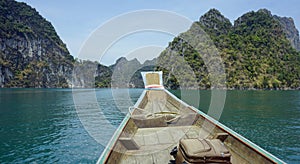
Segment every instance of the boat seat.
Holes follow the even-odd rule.
[[[167,125],[166,120],[165,122],[165,117],[163,116],[151,118],[148,118],[144,115],[132,115],[131,117],[138,128],[144,128],[161,127],[166,127]]]
[[[174,126],[180,126],[193,125],[198,118],[197,114],[195,113],[183,113],[173,121],[171,125]]]
[[[179,118],[179,116],[167,115],[157,115],[154,113],[152,113],[148,112],[144,109],[133,107],[129,107],[129,112],[131,116],[131,117],[138,128],[158,127],[164,127],[168,126],[169,123]]]
[[[176,164],[182,164],[183,162],[190,163],[230,163],[230,158],[231,156],[228,150],[222,142],[218,139],[213,139],[211,140],[207,139],[203,139],[196,138],[192,139],[181,139],[179,144],[179,148],[178,152],[176,156]]]
[[[223,142],[227,139],[228,135],[228,133],[216,133],[214,137],[212,138],[217,139],[218,139]]]
[[[139,148],[138,144],[132,139],[134,138],[128,137],[120,137],[119,140],[127,150],[138,150]]]

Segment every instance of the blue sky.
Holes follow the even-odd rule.
[[[111,1],[93,0],[84,1],[80,0],[24,0],[18,0],[24,2],[25,2],[34,8],[44,17],[52,23],[62,40],[66,43],[71,55],[84,59],[84,57],[78,55],[83,44],[95,30],[106,22],[115,17],[122,14],[138,10],[149,9],[155,9],[171,11],[184,16],[193,21],[197,20],[206,12],[212,8],[218,9],[225,17],[229,18],[232,22],[244,13],[254,10],[255,11],[261,8],[267,8],[275,15],[291,17],[293,18],[298,29],[300,29],[300,0],[294,0],[285,1],[281,0],[162,0],[132,0],[128,1],[120,0]],[[99,59],[101,63],[108,65],[113,64],[118,57],[123,56],[134,50],[138,47],[143,47],[148,45],[166,47],[174,36],[167,34],[156,33],[146,32],[148,33],[133,35],[121,40],[107,51],[103,58]]]

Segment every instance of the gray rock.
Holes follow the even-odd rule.
[[[228,18],[224,17],[217,9],[210,9],[209,11],[202,16],[200,17],[199,22],[205,29],[206,27],[206,31],[212,31],[210,32],[216,35],[225,34],[226,34],[229,32],[232,26],[232,25]]]
[[[69,53],[65,45],[61,40],[55,31],[54,27],[34,9],[24,3],[8,0],[4,0],[0,2],[0,12],[1,14],[0,21],[5,23],[1,24],[0,25],[0,87],[35,87],[39,88],[44,87],[48,88],[59,87],[67,87],[71,86],[71,76],[73,69],[74,58]]]
[[[291,44],[296,50],[300,51],[300,45],[299,32],[295,26],[294,21],[291,17],[281,17],[274,15],[273,17],[280,22],[281,25],[285,33],[288,40],[289,40]]]

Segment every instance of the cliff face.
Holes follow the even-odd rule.
[[[275,15],[274,18],[279,21],[285,33],[287,38],[291,43],[291,44],[296,50],[300,51],[300,45],[299,32],[295,26],[294,21],[292,18],[284,17],[280,17]]]
[[[200,18],[199,22],[204,28],[205,26],[206,31],[212,35],[216,35],[227,34],[230,30],[232,26],[232,25],[227,17],[226,19],[219,11],[215,9],[212,9],[210,10],[202,16]]]
[[[241,89],[255,88],[260,89],[271,89],[300,88],[300,48],[299,33],[294,24],[292,18],[281,17],[272,15],[270,11],[263,9],[256,12],[250,12],[243,15],[235,21],[234,25],[216,9],[210,10],[194,23],[188,31],[175,38],[157,59],[142,64],[135,60],[129,61],[124,58],[119,59],[114,65],[107,67],[96,62],[84,61],[75,61],[68,51],[65,45],[59,37],[51,23],[44,19],[36,10],[25,4],[11,0],[0,0],[0,87],[68,87],[72,85],[76,87],[111,87],[111,84],[117,85],[112,87],[143,87],[140,72],[144,70],[164,70],[164,81],[166,86],[173,89],[180,87],[175,74],[182,74],[182,84],[187,88],[193,88],[192,77],[181,68],[185,67],[176,61],[177,57],[185,60],[195,74],[199,87],[205,89],[211,87],[208,69],[203,60],[207,54],[216,51],[210,49],[211,43],[209,39],[196,37],[204,30],[209,36],[218,50],[226,69],[227,87]],[[192,42],[201,47],[201,52],[195,50],[188,42]],[[75,65],[75,70],[74,79],[72,79],[72,73]],[[154,67],[155,63],[166,68]],[[181,39],[188,38],[188,40]]]
[[[83,60],[76,60],[74,67],[72,82],[73,87],[78,88],[90,88],[99,87],[103,88],[110,87],[111,85],[111,78],[112,72],[110,68],[102,65],[97,62],[93,61]]]
[[[115,64],[114,64],[109,67],[112,71],[112,79],[111,83],[113,88],[143,88],[144,86],[142,79],[141,72],[144,71],[153,71],[156,63],[156,59],[144,61],[146,62],[142,64],[136,59],[128,60],[124,57],[122,57],[117,60]]]
[[[279,22],[280,30],[282,30],[289,41],[291,43],[292,47],[299,51],[300,51],[300,43],[299,32],[295,26],[294,21],[291,17],[281,17],[276,15],[272,15],[272,14],[269,10],[265,9],[261,9],[256,12],[256,13],[268,15],[267,16],[275,21]],[[255,12],[249,12],[236,20],[235,22],[235,26],[236,26],[240,25],[240,21],[241,23],[246,15],[255,14]],[[263,22],[265,21],[261,20],[259,21]],[[254,21],[253,23],[255,23]]]
[[[116,62],[116,63],[108,67],[100,64],[98,62],[94,62],[85,60],[77,60],[75,63],[73,78],[72,82],[74,87],[83,88],[95,88],[93,87],[102,88],[110,87],[115,88],[143,88],[144,86],[141,75],[141,71],[150,71],[154,69],[156,63],[156,59],[149,60],[142,64],[136,59],[128,60],[124,57],[120,57]]]
[[[46,20],[34,9],[24,3],[20,3],[12,0],[1,0],[0,3],[0,87],[66,87],[70,86],[72,72],[74,59],[69,53],[65,45],[60,39],[51,23]]]
[[[179,87],[178,77],[174,76],[183,66],[172,60],[178,57],[182,57],[193,70],[200,88],[205,89],[211,87],[210,75],[207,71],[207,67],[216,68],[210,63],[205,64],[203,59],[210,55],[213,60],[216,47],[225,66],[226,80],[227,88],[238,89],[300,89],[300,54],[296,49],[299,42],[299,35],[292,19],[273,16],[270,11],[264,9],[254,12],[254,11],[246,13],[234,21],[234,25],[231,25],[228,19],[223,16],[218,10],[212,9],[202,16],[199,21],[195,22],[187,32],[181,34],[172,41],[163,53],[159,56],[158,60],[167,66],[167,70],[156,68],[159,70],[163,70],[165,74],[165,83],[167,87],[175,89]],[[183,72],[181,78],[186,79],[180,84],[187,88],[192,87],[188,82],[193,79]],[[209,38],[203,36],[203,29]],[[197,45],[197,51],[190,45]],[[176,67],[178,71],[173,71]]]

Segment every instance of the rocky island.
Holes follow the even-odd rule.
[[[85,86],[88,82],[72,76],[74,66],[94,74],[95,79],[93,83],[86,85],[90,87],[111,87],[113,72],[117,69],[121,70],[120,77],[125,76],[127,71],[135,70],[129,84],[117,84],[121,87],[142,87],[141,77],[139,73],[142,70],[163,70],[153,65],[158,62],[166,61],[168,52],[172,50],[178,55],[184,56],[185,61],[190,65],[195,73],[200,89],[209,89],[211,86],[207,69],[202,59],[202,54],[198,52],[180,37],[184,35],[195,36],[197,31],[195,27],[203,29],[214,43],[220,54],[225,65],[226,79],[226,87],[232,89],[299,89],[300,85],[300,46],[299,33],[295,26],[292,18],[282,17],[274,15],[267,9],[263,9],[249,12],[236,19],[233,24],[216,9],[212,9],[200,17],[199,21],[194,22],[190,29],[174,38],[158,58],[143,64],[136,60],[130,61],[124,58],[118,59],[115,65],[105,66],[93,61],[85,61],[77,59],[70,55],[66,45],[59,37],[51,23],[41,16],[35,9],[24,3],[11,0],[0,0],[0,87],[20,87],[43,88],[58,88],[74,86],[74,83]],[[172,89],[177,89],[179,85],[172,69],[173,65],[169,64],[170,69],[163,72],[169,76],[164,76],[165,86]],[[198,38],[191,38],[196,42]],[[135,68],[141,68],[137,72]],[[89,70],[92,66],[94,70]]]

